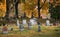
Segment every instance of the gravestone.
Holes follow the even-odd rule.
[[[3,26],[2,31],[3,35],[4,34],[8,33],[8,29],[7,26]]]
[[[30,20],[31,24],[33,25],[37,24],[36,20],[37,19],[33,18],[31,19]]]
[[[24,19],[23,21],[22,19],[22,24],[24,25],[28,24],[26,22],[26,19]]]
[[[19,20],[16,20],[16,24],[19,29],[19,24],[20,26],[19,21]]]
[[[24,25],[22,24],[21,23],[19,27],[21,32],[22,31],[24,30]]]
[[[41,23],[39,22],[37,22],[38,26],[38,32],[41,32],[41,27],[40,29]]]
[[[46,20],[46,26],[50,26],[51,25],[49,20]]]
[[[29,30],[32,29],[32,25],[30,21],[28,21],[28,28]]]

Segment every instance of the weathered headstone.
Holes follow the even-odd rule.
[[[34,19],[30,19],[31,24],[33,25],[37,24],[36,20],[33,18]]]
[[[23,31],[24,29],[23,23],[22,25],[21,23],[19,29],[20,27],[20,31]]]
[[[50,26],[51,25],[49,20],[46,20],[46,26]]]
[[[23,21],[22,19],[22,24],[25,25],[27,24],[25,18]]]
[[[19,21],[19,20],[16,20],[17,27],[19,28],[19,24],[20,26]]]
[[[37,22],[38,26],[38,32],[41,32],[41,27],[40,29],[41,23],[39,22]]]
[[[28,29],[30,30],[32,27],[32,25],[30,21],[28,23]]]
[[[4,34],[8,33],[8,29],[7,26],[4,25],[2,29],[2,33]]]

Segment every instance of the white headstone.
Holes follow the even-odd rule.
[[[30,19],[31,24],[33,25],[37,24],[36,20],[34,19]]]
[[[17,20],[16,24],[17,22],[17,27],[19,27],[20,23],[19,25],[19,20]]]
[[[26,24],[26,20],[24,20],[22,22],[24,26]]]
[[[48,20],[46,20],[46,25],[49,26],[50,26],[50,21]]]

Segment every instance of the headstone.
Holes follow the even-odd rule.
[[[37,22],[38,26],[38,32],[42,31],[41,30],[40,25],[41,27],[41,23],[39,22]]]
[[[31,24],[33,25],[37,24],[36,20],[33,18],[34,19],[30,19]]]
[[[30,21],[28,23],[28,29],[30,30],[32,27],[32,25]]]
[[[22,24],[25,25],[27,24],[25,18],[23,21],[22,19]]]
[[[3,26],[2,31],[3,35],[4,34],[8,33],[8,29],[7,26]]]
[[[16,22],[17,26],[18,28],[20,24],[19,25],[19,21],[18,18]]]
[[[33,21],[34,19],[34,24],[37,24],[37,19],[34,18]]]
[[[24,29],[23,23],[22,25],[21,23],[19,29],[20,27],[20,31],[23,31]]]
[[[46,26],[50,26],[51,25],[49,20],[46,20]]]

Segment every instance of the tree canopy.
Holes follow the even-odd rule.
[[[49,12],[51,13],[51,17],[52,19],[56,19],[59,20],[60,19],[59,15],[60,17],[60,5],[56,5],[56,6],[50,3],[49,8]]]

